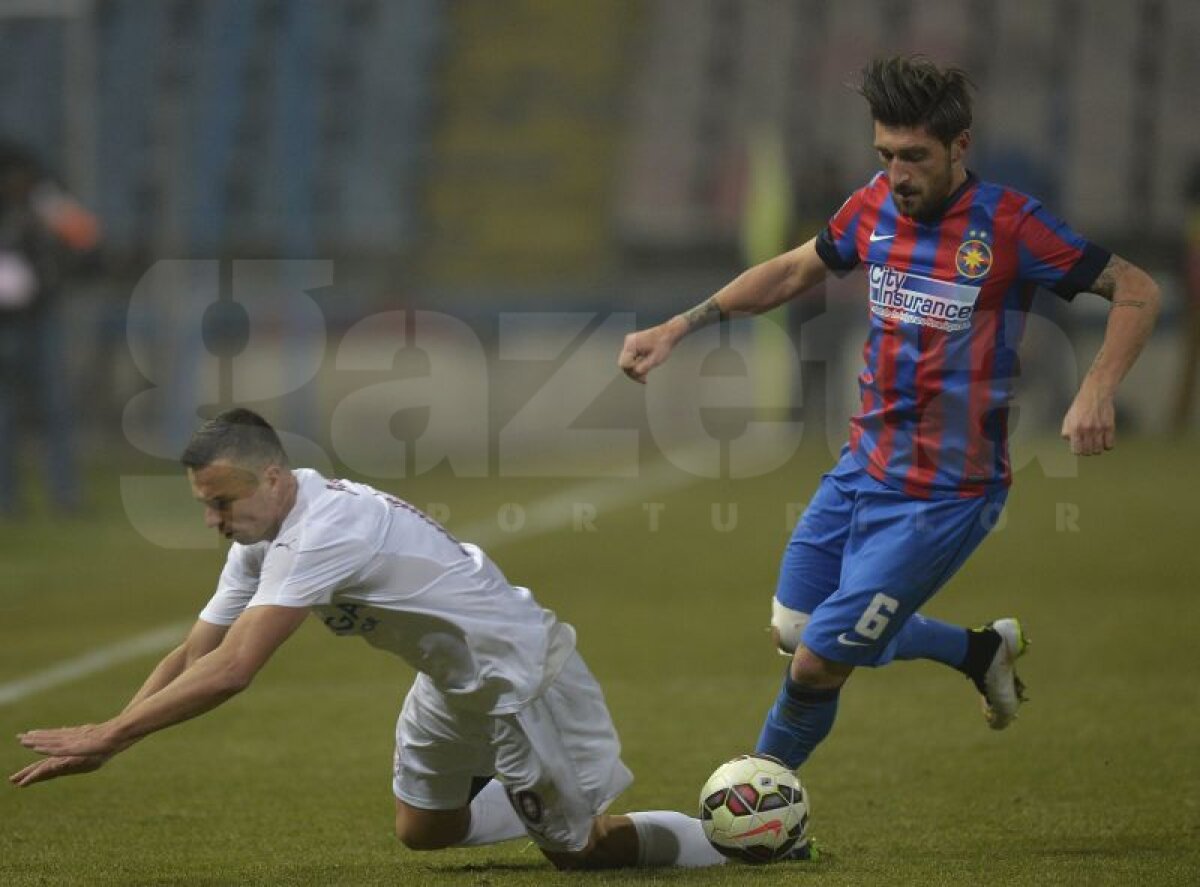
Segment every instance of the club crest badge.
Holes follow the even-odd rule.
[[[965,277],[973,279],[986,275],[992,266],[993,260],[992,251],[986,242],[982,239],[986,234],[971,231],[967,234],[971,239],[965,240],[960,246],[956,254],[956,267],[958,272]]]

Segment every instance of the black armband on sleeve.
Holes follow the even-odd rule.
[[[1088,242],[1081,256],[1053,288],[1054,292],[1063,299],[1069,301],[1079,292],[1088,290],[1107,265],[1111,258],[1111,252],[1095,244]]]
[[[832,233],[827,225],[816,238],[815,248],[819,257],[831,271],[843,273],[851,270],[859,264],[857,257],[848,265],[841,257],[834,242]]]

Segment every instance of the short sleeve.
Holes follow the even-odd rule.
[[[1079,292],[1087,289],[1106,266],[1111,256],[1109,251],[1091,242],[1078,234],[1034,200],[1030,200],[1020,218],[1016,238],[1018,253],[1018,277],[1022,280],[1040,285],[1052,290],[1062,298],[1070,300]]]
[[[845,273],[855,268],[859,263],[856,239],[858,221],[865,202],[865,194],[869,186],[853,193],[842,205],[816,239],[816,251],[823,262],[831,271]]]
[[[330,603],[334,593],[352,584],[370,560],[371,552],[362,540],[344,537],[336,537],[309,544],[283,541],[273,543],[265,558],[258,588],[248,606],[270,605],[296,607],[311,607]]]
[[[223,626],[231,625],[243,611],[258,589],[259,578],[267,543],[263,543],[247,546],[236,543],[231,547],[218,582],[217,590],[200,614],[199,619],[212,624]]]

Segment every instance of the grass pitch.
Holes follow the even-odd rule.
[[[22,790],[0,787],[0,882],[7,884],[340,884],[491,885],[569,884],[1200,884],[1200,716],[1193,634],[1199,621],[1195,453],[1187,446],[1125,441],[1112,455],[1082,462],[1079,478],[1049,480],[1035,468],[1019,473],[1003,524],[926,612],[972,624],[1003,615],[1020,615],[1034,641],[1022,668],[1032,699],[1013,728],[998,734],[985,729],[972,689],[960,676],[928,663],[899,663],[852,677],[833,733],[802,772],[814,805],[814,832],[827,852],[815,864],[559,875],[525,842],[421,855],[404,850],[391,835],[390,761],[393,723],[411,675],[397,660],[307,624],[245,693],[211,714],[151,737],[100,771]],[[765,629],[778,559],[789,531],[788,503],[804,503],[833,458],[806,451],[773,475],[748,480],[706,481],[640,498],[636,481],[613,480],[630,493],[626,506],[598,515],[592,531],[571,526],[532,539],[497,529],[488,548],[507,574],[579,628],[581,651],[605,688],[636,782],[614,809],[694,808],[698,788],[717,763],[751,748],[785,663],[769,647]],[[118,503],[117,478],[109,473],[97,487],[100,507],[86,520],[5,525],[0,543],[0,685],[87,651],[196,614],[222,566],[222,552],[158,549],[133,532]],[[121,707],[155,661],[148,656],[0,708],[2,732],[105,719]],[[386,486],[417,504],[446,503],[452,530],[486,526],[504,503],[528,504],[574,482],[424,479]],[[0,767],[10,774],[31,757],[12,740],[0,747]],[[164,520],[201,520],[180,479],[181,514]]]

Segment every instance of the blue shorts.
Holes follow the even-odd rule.
[[[836,467],[826,474],[795,529],[783,556],[776,596],[781,605],[811,616],[800,639],[807,648],[830,660],[855,665],[882,665],[892,660],[895,650],[894,637],[905,622],[956,572],[997,522],[1008,492],[1004,487],[984,496],[967,498],[917,499],[875,480],[845,448]]]

